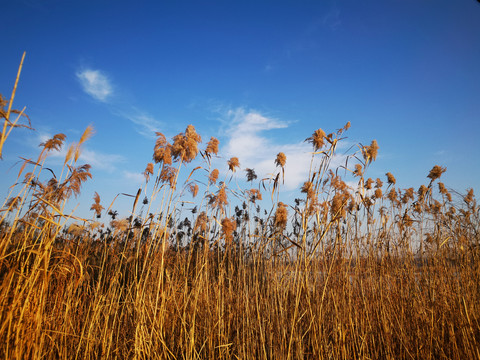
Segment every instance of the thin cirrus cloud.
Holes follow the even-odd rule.
[[[106,102],[113,92],[113,88],[109,79],[104,73],[99,70],[88,69],[84,69],[77,72],[76,75],[84,91],[92,97],[97,100],[102,102]]]
[[[87,68],[77,71],[76,75],[84,91],[93,98],[100,102],[108,104],[110,112],[115,115],[131,121],[135,126],[135,130],[141,135],[150,138],[154,137],[156,131],[160,131],[161,123],[149,115],[124,101],[118,101],[115,97],[115,92],[111,81],[103,71],[94,69]]]
[[[112,110],[113,113],[130,121],[135,125],[135,130],[141,135],[147,138],[155,138],[155,133],[161,130],[161,122],[155,119],[151,116],[137,109],[132,107],[129,111],[123,111],[118,109]]]

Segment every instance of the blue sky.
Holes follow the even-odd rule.
[[[273,161],[278,150],[287,153],[285,192],[297,190],[305,179],[310,149],[303,141],[319,127],[330,133],[351,121],[346,146],[358,142],[368,144],[375,138],[380,146],[379,156],[366,175],[383,178],[388,170],[395,175],[399,187],[416,187],[427,182],[426,175],[435,164],[448,167],[441,180],[448,186],[461,192],[472,186],[478,194],[480,115],[480,3],[473,0],[277,1],[84,1],[19,0],[2,3],[2,51],[0,71],[0,93],[9,98],[22,52],[27,53],[14,105],[17,109],[26,107],[36,132],[14,129],[4,148],[4,158],[0,163],[2,201],[15,178],[18,156],[32,157],[39,152],[38,143],[57,132],[66,133],[68,142],[77,141],[86,126],[92,123],[97,133],[86,144],[81,161],[91,163],[93,178],[84,186],[78,212],[85,216],[95,191],[99,193],[106,208],[119,192],[134,193],[142,183],[140,174],[151,160],[156,131],[161,131],[169,138],[193,124],[206,143],[211,136],[219,137],[222,157],[239,156],[242,168],[254,168],[260,176],[274,170]]]

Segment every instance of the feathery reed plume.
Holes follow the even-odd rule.
[[[187,186],[189,187],[189,191],[190,191],[194,199],[197,196],[199,188],[198,184],[192,183],[191,183]]]
[[[120,232],[124,232],[128,230],[129,225],[129,221],[125,218],[117,220],[113,219],[112,220],[110,223],[110,225],[115,231]]]
[[[446,172],[446,168],[441,166],[435,165],[430,171],[427,177],[431,179],[431,182],[435,181],[436,179],[440,178],[443,173]]]
[[[310,181],[305,181],[301,189],[301,192],[307,194],[307,199],[313,199],[315,196],[315,190],[312,182]]]
[[[356,164],[355,167],[355,171],[354,169],[353,175],[356,176],[361,177],[363,174],[363,168],[361,164]]]
[[[396,189],[393,187],[389,192],[387,195],[387,197],[392,203],[396,203],[398,201]]]
[[[172,154],[175,160],[179,159],[184,163],[188,163],[195,159],[198,153],[198,145],[201,141],[201,137],[197,134],[195,129],[193,125],[188,125],[186,129],[185,133],[181,133],[173,137]]]
[[[373,140],[370,145],[367,149],[367,153],[369,158],[369,161],[375,161],[378,153],[378,148],[379,150],[378,144],[376,140]]]
[[[218,148],[219,144],[219,140],[217,138],[213,137],[212,136],[210,140],[207,144],[207,146],[205,152],[206,155],[211,156],[211,154],[213,154],[217,155],[219,150]]]
[[[157,138],[154,149],[153,159],[155,163],[162,163],[166,165],[172,165],[172,145],[167,142],[165,136],[160,132],[156,132]]]
[[[92,178],[90,171],[91,166],[88,164],[83,165],[75,168],[67,165],[70,171],[69,177],[65,180],[64,185],[69,184],[67,188],[66,193],[67,199],[73,194],[76,198],[80,193],[82,183],[86,181],[88,178]]]
[[[169,183],[170,187],[174,187],[176,175],[177,173],[177,169],[173,167],[168,165],[164,165],[160,174],[160,179],[162,183]]]
[[[288,211],[285,204],[282,202],[278,202],[278,203],[274,218],[274,224],[277,229],[281,231],[285,229],[287,224],[288,216]]]
[[[283,168],[285,166],[286,162],[286,156],[283,152],[279,152],[276,157],[275,161],[275,165]]]
[[[56,134],[50,139],[46,141],[41,143],[39,146],[43,147],[46,151],[54,150],[59,151],[61,148],[66,137],[66,135],[64,134]]]
[[[234,218],[223,218],[221,222],[222,227],[222,231],[224,235],[226,243],[231,243],[233,240],[233,234],[236,229],[237,224]]]
[[[100,203],[100,197],[98,193],[96,192],[95,191],[94,198],[94,204],[92,204],[90,210],[94,210],[95,212],[96,217],[99,218],[101,217],[101,212],[104,208]]]
[[[316,151],[320,149],[324,146],[324,141],[326,137],[325,133],[322,129],[318,129],[312,134],[313,135],[305,140],[309,142],[314,146],[314,151]]]
[[[228,161],[228,166],[230,171],[235,172],[236,170],[236,168],[240,167],[239,159],[236,157],[231,157]]]
[[[204,233],[207,229],[208,221],[207,215],[205,211],[202,211],[198,216],[196,219],[196,221],[194,227],[194,232],[198,230],[199,230]]]
[[[219,209],[223,210],[226,205],[228,205],[228,200],[227,195],[225,189],[225,185],[223,185],[218,191],[216,195],[214,196],[213,201],[213,207],[219,208]]]
[[[423,201],[429,190],[425,185],[421,185],[417,191],[418,199],[420,202]]]
[[[262,200],[262,196],[261,192],[257,189],[249,189],[251,190],[247,190],[246,192],[248,196],[250,201],[253,203],[254,203],[258,200]]]
[[[387,179],[387,183],[390,185],[394,185],[396,184],[396,180],[394,176],[389,172],[386,173]]]
[[[215,184],[218,178],[219,174],[219,170],[218,169],[214,169],[210,172],[209,177],[209,183],[211,184]]]
[[[81,137],[80,140],[76,146],[74,156],[74,162],[77,162],[80,155],[81,149],[81,145],[86,141],[93,136],[94,132],[94,129],[92,125],[88,125]]]
[[[331,215],[333,220],[341,219],[346,217],[346,206],[350,197],[350,196],[346,191],[342,191],[335,194],[331,201],[330,208]]]
[[[382,192],[381,188],[376,188],[374,194],[376,199],[381,199],[383,195]]]
[[[474,198],[474,193],[473,188],[470,188],[467,194],[464,198],[465,199],[463,199],[465,203],[469,204],[473,202]]]
[[[406,189],[404,194],[403,195],[401,202],[404,204],[408,203],[409,200],[414,200],[414,188],[410,188]]]
[[[150,175],[153,175],[154,165],[153,163],[148,163],[143,174],[146,180],[146,182],[148,182],[150,178]]]

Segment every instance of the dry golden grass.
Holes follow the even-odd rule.
[[[218,154],[219,141],[213,137],[204,150],[199,149],[201,138],[191,125],[170,144],[160,132],[154,145],[153,162],[145,166],[145,184],[134,197],[131,217],[120,219],[111,204],[106,211],[97,192],[91,207],[95,219],[79,219],[64,212],[69,198],[80,193],[82,184],[91,177],[89,166],[77,164],[82,144],[94,131],[89,127],[76,146],[71,146],[58,177],[49,178],[43,170],[46,157],[64,145],[65,136],[60,133],[44,144],[37,161],[26,160],[19,172],[19,182],[0,211],[0,357],[11,359],[322,359],[479,359],[480,315],[479,209],[472,190],[463,195],[450,191],[443,183],[433,186],[446,169],[436,165],[428,174],[429,184],[416,190],[395,188],[395,177],[388,172],[386,189],[381,179],[365,179],[369,164],[377,158],[377,141],[349,155],[350,169],[330,169],[330,161],[349,126],[327,135],[320,128],[308,139],[312,144],[312,166],[301,190],[304,197],[289,205],[278,201],[286,158],[281,152],[272,162],[278,172],[252,189],[256,176],[247,173],[248,189],[231,188],[227,177],[217,184],[219,169],[211,169],[211,159]],[[198,196],[190,213],[178,211],[184,196]],[[237,157],[225,162],[224,174],[239,169]],[[340,176],[342,172],[358,181],[358,187],[352,190]],[[263,210],[258,203],[264,194],[275,206]],[[179,173],[186,172],[185,184],[179,182]]]

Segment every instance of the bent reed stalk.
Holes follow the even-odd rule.
[[[219,169],[218,139],[212,138],[202,151],[200,137],[192,125],[169,141],[158,132],[151,163],[146,164],[145,184],[137,191],[129,218],[119,218],[113,202],[106,210],[97,192],[91,207],[94,219],[81,219],[64,212],[69,199],[80,194],[82,184],[91,177],[89,164],[77,164],[82,145],[94,131],[89,126],[78,143],[71,145],[57,179],[52,168],[46,174],[44,165],[48,156],[62,147],[67,137],[61,133],[44,143],[37,161],[25,160],[18,174],[18,180],[0,212],[0,354],[1,358],[140,359],[289,359],[355,358],[479,359],[480,315],[479,209],[472,190],[463,195],[448,189],[439,179],[445,169],[436,165],[428,174],[429,183],[417,189],[398,189],[393,174],[386,173],[386,182],[365,177],[369,166],[376,158],[379,147],[375,139],[368,147],[358,143],[357,150],[343,157],[344,165],[332,169],[332,159],[339,158],[336,151],[351,123],[329,134],[318,128],[307,140],[313,146],[310,172],[293,204],[279,202],[288,157],[282,153],[272,160],[273,175],[260,181],[252,168],[246,170],[246,188],[241,188],[235,179],[241,172],[238,158],[231,158]],[[346,179],[354,179],[356,186],[349,186]],[[273,206],[263,208],[270,197]],[[184,203],[193,207],[185,211]]]

